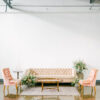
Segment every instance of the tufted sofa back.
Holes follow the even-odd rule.
[[[66,75],[70,76],[71,74],[71,76],[76,74],[74,69],[72,68],[34,68],[36,69],[32,69],[39,75]]]

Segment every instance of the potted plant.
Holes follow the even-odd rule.
[[[23,77],[21,81],[22,85],[27,85],[25,86],[31,87],[35,85],[35,83],[36,77],[33,76],[29,74],[29,75]]]
[[[84,75],[83,76],[83,71],[87,69],[86,65],[83,61],[79,60],[80,61],[75,61],[74,64],[74,68],[76,69],[77,75],[79,79],[83,79]]]
[[[75,81],[72,82],[71,85],[74,86],[78,84],[79,83],[79,79],[77,78],[76,77]]]

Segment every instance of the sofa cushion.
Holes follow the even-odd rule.
[[[75,78],[71,75],[36,75],[37,78],[62,78],[60,79],[69,78]]]

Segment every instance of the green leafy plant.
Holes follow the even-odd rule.
[[[29,74],[29,75],[23,77],[21,81],[22,85],[28,85],[26,86],[31,87],[35,85],[35,83],[36,77],[33,76]]]
[[[85,71],[87,69],[86,64],[82,61],[77,61],[75,62],[74,63],[74,68],[76,69],[77,73],[82,73],[84,69]]]
[[[74,85],[79,83],[79,79],[77,77],[76,80],[71,83],[72,86],[76,86]]]

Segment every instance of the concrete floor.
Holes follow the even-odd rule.
[[[97,92],[96,97],[90,95],[92,94],[90,94],[91,88],[87,87],[85,88],[84,92],[84,96],[83,97],[79,96],[18,96],[20,95],[16,96],[15,94],[16,94],[14,87],[13,89],[10,89],[10,93],[8,96],[6,92],[5,96],[3,96],[3,86],[1,83],[0,88],[0,100],[100,100],[100,85],[98,86],[97,87]]]

